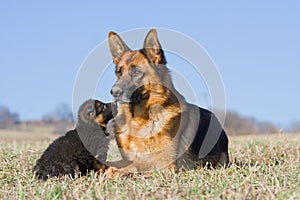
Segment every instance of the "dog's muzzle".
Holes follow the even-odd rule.
[[[120,98],[121,97],[123,93],[123,89],[117,86],[113,86],[110,92],[113,97],[116,98]]]
[[[115,102],[124,103],[138,103],[142,100],[142,96],[141,91],[140,89],[133,90],[135,89],[129,90],[131,89],[126,90],[116,85],[114,86],[113,86],[110,92],[113,97]]]

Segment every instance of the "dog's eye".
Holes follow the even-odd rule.
[[[134,74],[140,74],[142,72],[140,70],[136,70],[135,69]]]
[[[118,76],[122,76],[122,67],[120,67],[116,72],[116,73]]]
[[[117,71],[118,76],[122,76],[122,71],[120,70]]]
[[[138,75],[142,73],[142,72],[138,67],[134,66],[132,66],[131,69],[133,75]]]

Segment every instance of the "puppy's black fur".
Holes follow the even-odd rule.
[[[107,167],[98,160],[104,159],[105,162],[109,143],[108,132],[107,134],[105,124],[112,118],[111,105],[103,103],[99,101],[90,99],[83,103],[80,107],[78,114],[78,123],[75,129],[68,132],[64,135],[54,141],[45,151],[39,160],[38,159],[33,170],[37,178],[46,180],[47,178],[55,176],[67,175],[74,176],[77,171],[82,175],[85,175],[88,171],[93,170],[98,171]],[[99,156],[99,159],[95,158]]]

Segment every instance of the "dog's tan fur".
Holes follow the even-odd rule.
[[[112,94],[117,96],[113,90],[117,87],[121,88],[121,92],[125,98],[118,96],[119,99],[118,113],[114,120],[110,122],[123,158],[132,162],[131,164],[119,170],[126,173],[133,172],[138,172],[158,168],[180,166],[179,162],[185,162],[187,168],[195,167],[199,159],[196,155],[193,155],[189,149],[192,142],[197,132],[199,118],[198,107],[187,103],[182,95],[175,89],[166,66],[166,61],[155,30],[151,30],[145,38],[144,46],[142,50],[131,51],[119,36],[111,31],[109,37],[110,48],[116,68],[117,81],[112,90]],[[126,99],[125,95],[129,92],[129,85],[133,85],[136,90],[141,88],[139,101],[135,103],[123,101],[122,98]],[[141,73],[136,71],[136,67],[144,73],[138,76],[143,76],[135,79],[134,73]]]

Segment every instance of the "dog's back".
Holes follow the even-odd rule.
[[[200,117],[197,133],[191,145],[190,151],[194,155],[198,155],[201,161],[201,164],[210,163],[214,167],[221,166],[225,166],[229,163],[228,152],[228,139],[226,134],[224,130],[215,115],[210,111],[199,107]],[[206,143],[204,145],[204,139]]]
[[[178,132],[174,142],[175,142],[177,146],[176,153],[177,153],[176,158],[177,156],[176,164],[178,168],[191,169],[195,168],[198,166],[203,166],[207,165],[211,167],[227,166],[229,161],[228,154],[228,139],[224,130],[216,117],[213,113],[208,110],[204,109],[192,104],[187,104],[187,109],[183,111]]]

